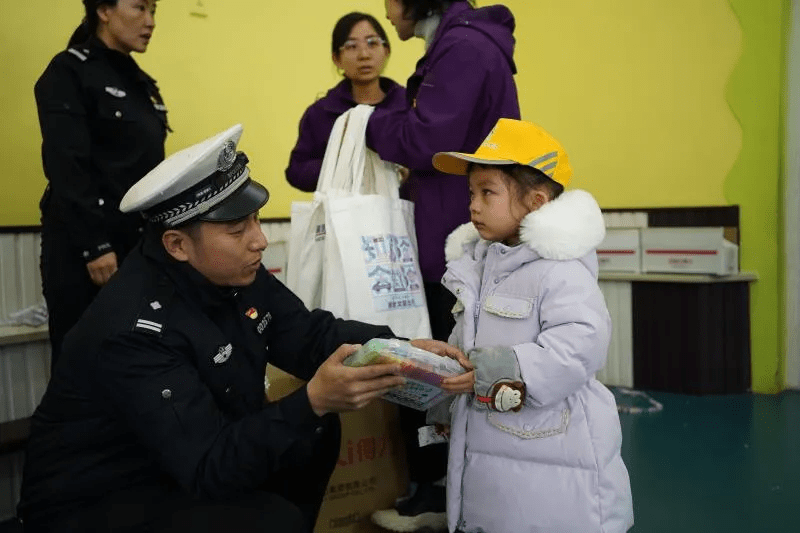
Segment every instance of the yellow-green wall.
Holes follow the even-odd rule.
[[[558,136],[570,152],[577,175],[574,185],[591,190],[603,207],[641,207],[740,204],[742,212],[742,268],[760,275],[752,290],[753,389],[771,393],[781,389],[784,360],[780,343],[779,207],[782,129],[783,44],[788,0],[673,0],[669,2],[643,2],[639,0],[558,0],[506,0],[517,19],[517,78],[524,118],[541,123]],[[318,0],[276,3],[257,0],[159,0],[156,35],[147,54],[135,58],[158,81],[168,105],[174,134],[168,139],[168,154],[240,121],[246,127],[241,147],[251,156],[253,175],[271,189],[272,199],[261,215],[268,217],[288,216],[291,201],[305,196],[287,186],[282,174],[297,133],[297,121],[307,105],[338,80],[329,58],[330,28],[340,15],[351,10],[369,11],[383,20],[383,0]],[[29,225],[38,223],[37,201],[45,184],[39,158],[39,134],[32,92],[33,84],[54,53],[62,48],[81,16],[80,0],[41,0],[35,7],[19,2],[0,2],[0,75],[2,79],[0,154],[3,169],[0,225]],[[403,83],[423,50],[419,40],[401,44],[386,21],[394,51],[385,74]]]

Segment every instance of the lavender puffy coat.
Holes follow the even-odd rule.
[[[444,13],[430,46],[407,83],[407,107],[403,109],[377,109],[370,118],[367,130],[367,144],[385,160],[400,164],[413,171],[401,188],[401,196],[414,202],[421,271],[425,281],[438,283],[445,270],[444,246],[446,237],[457,227],[469,220],[467,186],[463,179],[434,171],[432,164],[433,154],[442,151],[474,152],[500,117],[520,119],[517,91],[513,77],[517,70],[513,60],[515,23],[512,13],[504,6],[498,5],[475,9],[465,2],[455,2]]]
[[[466,352],[474,347],[512,346],[526,390],[524,407],[518,412],[500,412],[478,409],[471,394],[459,395],[453,404],[447,487],[449,531],[459,528],[467,533],[567,533],[624,533],[633,523],[632,499],[627,471],[620,454],[621,428],[613,394],[593,377],[605,364],[611,331],[610,317],[597,283],[598,266],[594,248],[602,241],[605,226],[598,206],[589,193],[571,190],[523,219],[522,244],[515,247],[481,240],[472,224],[462,226],[447,240],[448,269],[442,282],[457,296],[456,325],[449,341]]]
[[[309,106],[301,118],[297,143],[291,153],[289,163],[285,173],[288,182],[298,189],[308,192],[315,191],[329,137],[336,119],[346,111],[357,105],[353,98],[350,80],[344,79],[328,91],[326,95]],[[376,109],[402,109],[406,108],[405,89],[391,79],[383,77],[379,80],[386,97],[376,105]]]

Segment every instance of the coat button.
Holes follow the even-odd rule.
[[[320,426],[319,426],[315,429],[315,433],[318,435],[322,433],[323,432],[323,428]]]
[[[170,399],[172,396],[172,391],[169,389],[163,389],[161,393],[163,399]]]
[[[226,387],[224,391],[226,395],[231,393],[232,389],[231,387]]]
[[[115,117],[117,118],[121,118],[122,116],[122,112],[118,110],[118,111],[115,112]]]
[[[99,198],[98,201],[98,205],[103,207],[105,202],[103,198]]]

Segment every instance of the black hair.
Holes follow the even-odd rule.
[[[107,5],[113,7],[117,5],[118,0],[82,0],[84,7],[85,14],[83,19],[71,36],[67,44],[67,48],[85,43],[90,37],[96,34],[99,23],[99,18],[97,12],[97,8],[103,5]]]
[[[375,17],[369,14],[360,12],[351,12],[341,17],[334,26],[332,34],[332,54],[339,59],[340,55],[340,49],[348,39],[353,27],[360,22],[365,21],[369,22],[375,31],[384,42],[384,45],[387,51],[391,52],[389,41],[387,35],[382,27]]]
[[[144,225],[144,233],[147,237],[156,241],[160,242],[164,233],[170,230],[180,230],[187,234],[194,240],[198,240],[199,236],[200,226],[203,221],[198,218],[193,218],[174,226],[168,226],[160,222],[155,222],[147,220]]]
[[[96,9],[102,5],[108,5],[112,7],[117,5],[118,0],[81,0],[84,6],[85,16],[81,23],[73,33],[68,42],[67,48],[84,43],[93,35],[95,34],[99,23],[99,18]]]
[[[500,170],[508,180],[512,186],[515,196],[521,201],[526,198],[529,192],[543,190],[547,193],[549,200],[554,200],[564,192],[564,186],[550,178],[545,174],[539,170],[529,166],[520,164],[506,165],[490,165],[478,163],[470,163],[468,167],[468,175],[474,168],[495,169]]]
[[[474,6],[475,0],[401,0],[404,7],[404,15],[408,18],[416,22],[427,18],[432,15],[440,15],[453,3],[461,1],[466,1]]]

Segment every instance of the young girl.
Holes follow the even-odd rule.
[[[300,190],[311,192],[315,190],[328,140],[335,120],[343,113],[359,104],[373,105],[380,109],[394,110],[405,107],[405,89],[392,80],[381,76],[390,52],[390,46],[385,31],[374,17],[366,13],[352,12],[340,18],[334,27],[332,34],[332,60],[345,78],[308,108],[300,120],[298,141],[291,154],[289,164],[285,172],[289,183]]]
[[[442,172],[469,176],[471,222],[453,232],[447,242],[448,269],[442,282],[458,299],[454,312],[457,321],[449,342],[466,352],[474,369],[470,374],[474,384],[460,378],[464,393],[457,396],[443,422],[451,424],[447,488],[448,527],[450,532],[548,532],[613,533],[626,531],[633,524],[632,501],[627,471],[620,454],[621,430],[613,394],[593,377],[605,363],[611,330],[609,315],[597,282],[598,266],[595,251],[605,232],[600,208],[589,193],[578,190],[561,193],[573,175],[566,153],[556,140],[535,124],[502,118],[475,154],[438,153],[433,164]]]

